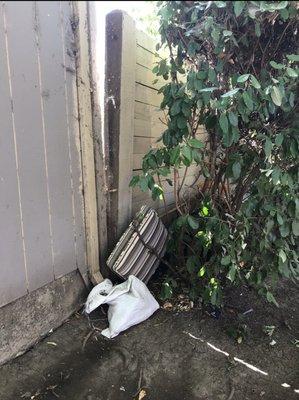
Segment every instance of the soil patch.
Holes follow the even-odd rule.
[[[113,340],[107,340],[97,332],[90,334],[90,327],[84,316],[77,314],[57,330],[25,354],[0,368],[0,400],[28,399],[45,400],[127,400],[131,399],[146,400],[210,400],[299,399],[298,359],[298,350],[295,340],[299,338],[298,289],[289,282],[279,286],[276,296],[280,304],[280,308],[270,305],[246,289],[236,289],[230,293],[229,305],[218,319],[210,317],[197,308],[187,312],[158,311],[153,317],[141,324],[132,328]],[[241,326],[246,326],[242,343],[227,335],[227,331],[235,331]],[[106,327],[106,318],[99,310],[94,317],[98,319],[94,324],[100,329]],[[268,336],[264,331],[264,325],[274,327],[272,335]]]

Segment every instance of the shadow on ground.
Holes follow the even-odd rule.
[[[28,399],[45,400],[130,400],[134,399],[157,400],[210,400],[299,399],[298,354],[294,341],[299,338],[298,319],[298,289],[287,284],[279,288],[277,297],[281,304],[279,309],[264,302],[245,289],[234,291],[230,296],[230,306],[218,321],[197,310],[181,313],[168,312],[160,310],[150,319],[112,340],[106,339],[99,334],[89,336],[90,328],[85,318],[78,313],[51,335],[25,354],[0,368],[0,400]],[[243,343],[239,344],[224,332],[239,320],[234,306],[238,306],[238,314],[252,308],[252,312],[242,317],[242,322],[248,326],[248,334]],[[262,331],[263,325],[273,325],[275,329],[271,339]],[[106,318],[99,312],[97,326],[103,329],[106,325]],[[270,345],[272,340],[277,343]]]

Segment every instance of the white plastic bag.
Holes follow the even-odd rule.
[[[130,274],[128,280],[118,285],[113,286],[110,280],[106,279],[102,282],[93,288],[88,297],[85,306],[85,312],[89,314],[91,312],[102,304],[109,304],[108,315],[109,327],[100,333],[108,338],[112,338],[116,336],[121,332],[136,324],[140,323],[150,317],[159,307],[159,305],[150,292],[144,283],[134,276]]]

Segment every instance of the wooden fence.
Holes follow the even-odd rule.
[[[144,204],[154,207],[160,214],[164,214],[164,205],[162,200],[153,201],[150,192],[143,192],[138,188],[129,189],[129,184],[131,177],[141,172],[142,158],[150,148],[159,146],[158,139],[166,129],[164,112],[160,110],[162,95],[158,93],[158,89],[166,82],[161,78],[154,84],[155,76],[152,72],[153,67],[162,55],[158,56],[155,48],[156,41],[144,33],[136,29],[133,21],[128,15],[120,11],[114,11],[107,16],[106,41],[107,52],[106,56],[105,133],[107,160],[109,173],[108,186],[109,196],[108,229],[109,242],[113,244],[126,227],[133,214]],[[174,209],[175,203],[173,189],[164,178],[162,181],[168,210]],[[188,170],[185,182],[185,188],[193,182],[197,167],[193,164]],[[205,135],[200,127],[198,135]],[[184,169],[178,173],[182,176]]]
[[[90,228],[89,220],[96,221],[95,185],[93,155],[93,141],[90,132],[83,131],[82,122],[86,127],[87,105],[80,102],[84,96],[90,101],[89,76],[82,60],[77,66],[75,61],[87,56],[85,64],[89,65],[88,47],[85,54],[84,39],[87,12],[85,4],[78,4],[82,14],[78,25],[74,25],[74,11],[72,2],[19,2],[2,2],[0,9],[0,118],[1,122],[0,139],[0,307],[78,268],[86,280],[87,266],[98,262],[98,249],[97,227]],[[74,35],[74,30],[78,31],[78,39]],[[85,162],[91,158],[91,166]],[[88,145],[88,134],[92,141]],[[88,245],[92,240],[96,245]]]

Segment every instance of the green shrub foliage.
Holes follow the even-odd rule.
[[[153,199],[165,199],[161,181],[166,181],[173,189],[178,216],[171,225],[168,252],[170,260],[178,274],[171,273],[164,287],[164,298],[168,297],[177,285],[183,283],[189,288],[191,297],[198,297],[217,306],[222,305],[222,289],[229,284],[247,284],[255,288],[271,302],[276,303],[270,288],[281,277],[298,279],[298,245],[299,223],[298,172],[299,141],[298,136],[298,18],[296,2],[234,1],[168,1],[159,3],[161,42],[156,49],[166,48],[169,55],[166,59],[160,59],[153,69],[158,78],[166,81],[159,91],[164,95],[161,107],[165,112],[167,128],[160,139],[162,146],[150,150],[144,157],[142,174],[133,178],[130,185],[138,186],[144,191],[151,190]],[[187,191],[184,184],[187,168],[197,163],[198,176]],[[207,132],[205,140],[198,140],[197,131],[202,124]]]

